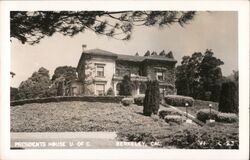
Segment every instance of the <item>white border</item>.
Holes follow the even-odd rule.
[[[249,147],[249,62],[249,3],[246,1],[70,1],[0,1],[0,43],[1,79],[0,83],[1,92],[0,96],[1,104],[0,112],[1,124],[0,128],[1,134],[1,138],[0,159],[27,159],[25,160],[34,159],[106,159],[110,160],[121,159],[142,159],[146,160],[151,159],[155,160],[158,159],[213,159],[248,159],[249,155],[248,151]],[[114,10],[175,10],[226,11],[238,11],[238,25],[239,32],[238,36],[239,50],[239,72],[240,92],[239,94],[240,98],[239,102],[240,108],[240,129],[239,133],[240,143],[239,150],[190,150],[158,149],[139,149],[126,150],[118,149],[92,150],[91,149],[85,150],[70,149],[60,150],[10,150],[10,136],[9,132],[10,128],[9,94],[10,78],[10,65],[9,14],[9,10]]]

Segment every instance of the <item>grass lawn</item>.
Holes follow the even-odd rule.
[[[62,102],[58,103],[41,103],[27,104],[20,106],[11,107],[11,132],[54,132],[77,131],[119,131],[128,128],[134,128],[142,126],[146,128],[148,127],[153,128],[157,130],[163,127],[168,127],[169,125],[162,120],[157,117],[147,117],[142,115],[142,106],[133,105],[128,107],[125,107],[120,104],[111,103],[87,102]]]
[[[196,125],[188,124],[175,125],[166,123],[164,120],[155,115],[148,117],[142,115],[143,107],[141,106],[133,105],[126,107],[120,104],[110,103],[88,102],[61,102],[59,103],[37,103],[11,107],[11,132],[56,132],[89,131],[114,131],[118,133],[118,139],[126,141],[142,141],[147,142],[156,141],[162,143],[161,147],[172,148],[183,148],[190,147],[189,143],[192,144],[200,137],[209,136],[205,140],[213,138],[223,138],[227,140],[231,140],[238,141],[238,123],[226,124],[217,123],[214,127],[205,126],[201,127]],[[186,137],[193,137],[192,141]],[[211,148],[211,145],[206,148]]]

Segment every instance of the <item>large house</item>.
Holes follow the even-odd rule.
[[[133,83],[133,95],[144,94],[146,87],[146,82],[149,80],[158,80],[160,87],[160,92],[163,94],[176,94],[175,83],[175,64],[178,62],[173,58],[169,58],[165,56],[150,55],[150,56],[137,56],[118,54],[103,50],[99,49],[92,49],[90,50],[83,50],[82,54],[77,67],[78,80],[71,82],[67,90],[67,95],[105,95],[108,90],[112,89],[115,95],[119,95],[120,85],[122,80],[125,75],[128,75]]]

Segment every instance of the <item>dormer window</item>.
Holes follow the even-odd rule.
[[[96,68],[96,76],[99,77],[104,77],[104,65],[98,65],[97,63]]]

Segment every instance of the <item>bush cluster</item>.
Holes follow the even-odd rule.
[[[145,96],[144,95],[140,95],[135,97],[134,98],[134,103],[137,105],[142,106],[143,104],[143,103]]]
[[[168,95],[164,97],[166,103],[173,106],[185,106],[185,103],[188,103],[189,106],[193,106],[194,100],[192,97],[183,96],[175,95]]]
[[[238,149],[239,147],[239,142],[238,137],[237,135],[220,133],[216,132],[212,130],[199,130],[185,129],[184,131],[173,134],[170,138],[170,140],[167,140],[163,141],[163,145],[166,146],[175,146],[178,148],[187,149]]]
[[[183,121],[182,116],[178,115],[168,115],[164,117],[165,122],[169,123],[172,122],[179,124],[181,124]]]
[[[121,101],[124,106],[128,106],[134,103],[134,99],[132,98],[123,98],[122,101]]]
[[[218,113],[217,118],[216,116],[216,121],[221,122],[230,123],[237,122],[238,118],[236,114],[230,113],[220,113],[222,112]]]
[[[180,115],[180,116],[183,114],[178,111],[171,108],[166,108],[166,109],[159,111],[159,117],[163,119],[164,119],[165,116],[170,115]]]
[[[11,101],[11,106],[21,105],[33,103],[44,103],[55,102],[72,101],[78,101],[95,102],[112,103],[120,103],[121,101],[124,97],[122,96],[59,96],[57,97],[40,98],[34,99],[27,99],[15,101]]]
[[[212,109],[211,112],[211,118],[210,115],[210,110],[208,109],[202,109],[197,112],[196,117],[197,119],[203,122],[206,122],[206,120],[213,119],[217,121],[218,122],[230,123],[237,122],[238,120],[238,118],[236,114],[230,113],[222,113]]]
[[[205,123],[207,121],[205,120],[214,119],[215,120],[217,116],[218,112],[218,111],[211,109],[211,118],[210,115],[210,110],[208,109],[202,109],[198,111],[196,115],[196,118],[201,121]]]

